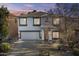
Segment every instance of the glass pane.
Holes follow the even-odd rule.
[[[55,18],[54,20],[53,18],[53,24],[59,24],[59,20],[61,20],[59,18]]]
[[[40,23],[40,18],[34,18],[34,24],[39,25]]]
[[[20,18],[20,23],[21,25],[25,25],[26,23],[26,18]]]
[[[53,38],[59,38],[59,32],[53,32]]]

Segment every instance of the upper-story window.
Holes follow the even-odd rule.
[[[27,25],[27,19],[25,18],[20,18],[19,23],[19,25]]]
[[[58,18],[54,18],[53,21],[54,26],[55,25],[59,25],[60,21],[60,19]]]
[[[41,19],[37,17],[38,18],[34,18],[34,25],[39,26],[41,23]]]

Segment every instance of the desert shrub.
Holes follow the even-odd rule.
[[[50,46],[55,49],[60,49],[63,45],[59,43],[55,43]]]
[[[1,51],[5,53],[10,51],[11,49],[11,45],[9,43],[5,43],[5,42],[1,44]]]
[[[70,41],[68,42],[69,48],[73,49],[74,45],[75,45],[73,41]]]
[[[74,48],[73,51],[73,55],[78,56],[79,56],[79,48]]]

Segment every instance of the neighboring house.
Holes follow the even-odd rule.
[[[13,39],[17,39],[18,35],[18,28],[16,16],[14,14],[10,13],[8,17],[8,21],[9,33],[9,38]]]
[[[60,30],[61,26],[60,26],[62,22],[63,27],[65,27],[65,25],[61,20],[64,18],[62,16],[49,14],[44,12],[40,12],[34,11],[33,12],[29,12],[29,13],[25,15],[26,14],[21,14],[20,17],[19,15],[17,19],[18,23],[18,37],[22,40],[47,40],[45,41],[55,39],[60,39],[61,37],[60,36],[60,32],[63,32]]]

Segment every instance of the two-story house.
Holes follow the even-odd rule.
[[[64,26],[64,23],[60,20],[62,20],[62,16],[55,15],[46,13],[45,12],[41,12],[33,11],[34,12],[29,12],[29,13],[25,15],[26,14],[21,14],[21,15],[17,17],[18,25],[18,35],[19,39],[24,40],[46,40],[59,39],[60,37],[60,31],[61,33],[60,28],[60,24],[61,22]]]

